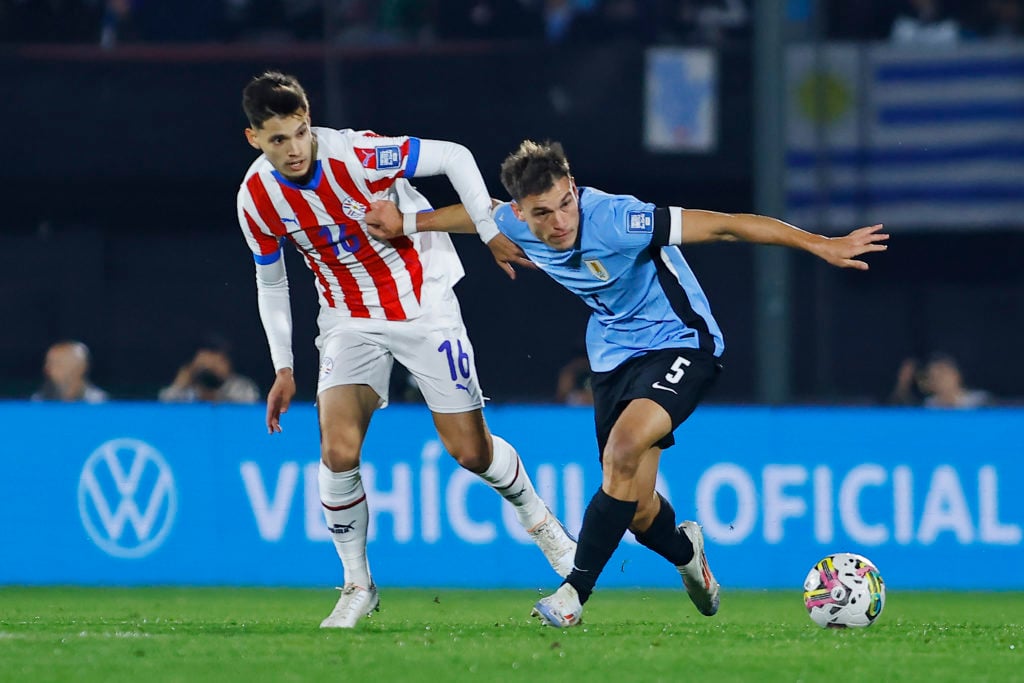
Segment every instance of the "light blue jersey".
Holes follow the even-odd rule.
[[[670,212],[627,195],[611,195],[592,188],[579,188],[579,200],[581,215],[576,244],[572,250],[558,251],[546,245],[531,233],[527,224],[516,218],[510,204],[500,205],[494,213],[499,230],[523,249],[527,256],[551,277],[585,301],[594,310],[587,328],[587,348],[592,370],[600,372],[610,371],[629,359],[654,350],[669,348],[700,348],[720,357],[725,348],[722,333],[712,314],[705,294],[677,246],[669,246]]]

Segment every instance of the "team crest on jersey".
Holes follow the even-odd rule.
[[[610,274],[600,260],[596,259],[584,259],[585,264],[595,277],[602,281],[608,281],[610,278]]]
[[[654,211],[629,211],[627,215],[627,233],[653,233]]]
[[[351,197],[346,197],[342,202],[343,213],[348,217],[354,220],[361,220],[365,217],[366,207]]]

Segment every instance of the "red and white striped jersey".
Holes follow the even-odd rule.
[[[403,320],[416,317],[434,288],[451,288],[463,275],[462,265],[446,233],[413,234],[382,242],[366,233],[363,218],[371,200],[389,198],[407,213],[430,208],[425,199],[403,178],[413,176],[420,159],[420,139],[412,137],[382,137],[368,131],[337,130],[313,127],[317,145],[314,173],[307,185],[299,186],[278,173],[262,154],[250,167],[238,192],[237,207],[240,226],[257,263],[270,264],[280,258],[283,244],[289,240],[303,256],[314,275],[321,306],[352,317]]]

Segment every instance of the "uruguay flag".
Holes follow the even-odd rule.
[[[787,218],[798,225],[840,233],[862,225],[884,223],[891,228],[966,230],[1009,227],[1024,228],[1024,46],[992,43],[935,48],[884,45],[832,45],[817,50],[809,46],[793,47],[787,56]]]

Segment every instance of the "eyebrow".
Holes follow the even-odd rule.
[[[531,210],[531,214],[536,215],[540,213],[550,212],[554,210],[547,207],[536,207]],[[559,200],[558,205],[559,206],[563,205],[567,199],[571,198],[571,191],[567,191],[565,195]]]
[[[278,141],[286,139],[297,135],[307,130],[308,130],[308,125],[304,123],[290,135],[288,135],[281,133],[273,135],[269,138],[273,141]]]

